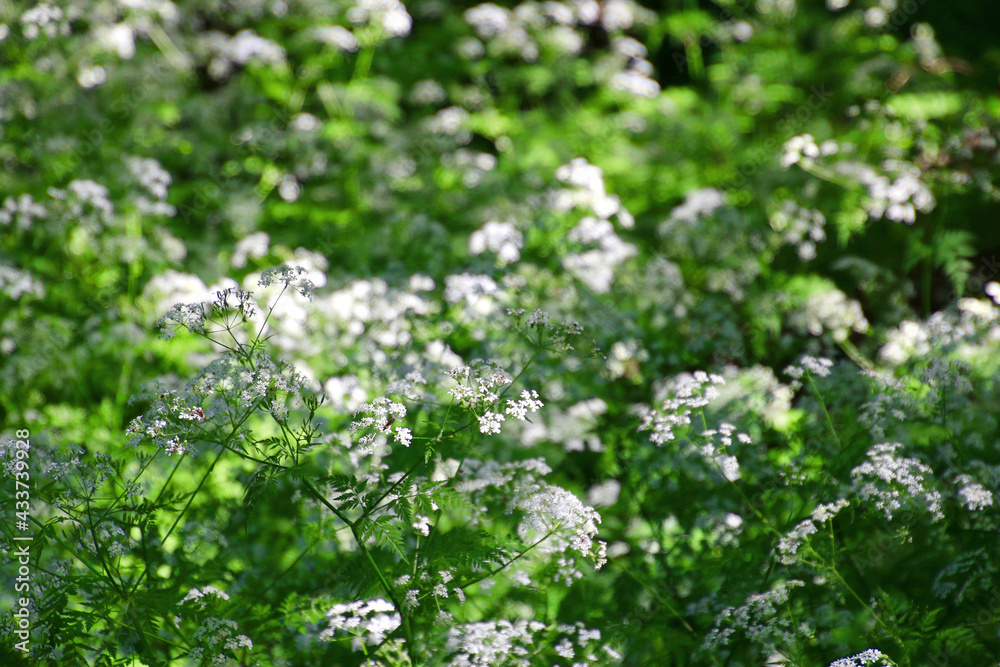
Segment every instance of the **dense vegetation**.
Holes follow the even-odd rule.
[[[4,462],[2,664],[63,665],[785,665],[803,667],[995,665],[1000,655],[1000,387],[1000,300],[998,7],[988,3],[903,0],[669,0],[645,7],[630,0],[489,3],[371,0],[0,0],[0,455]]]

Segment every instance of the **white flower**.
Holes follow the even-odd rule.
[[[931,513],[935,521],[943,519],[941,492],[927,488],[925,480],[933,479],[933,472],[931,468],[913,458],[897,457],[897,451],[903,446],[899,443],[882,443],[874,446],[868,453],[868,460],[853,469],[851,473],[857,493],[864,500],[872,500],[876,507],[882,510],[887,520],[891,520],[895,511],[907,506],[919,506]]]
[[[537,391],[533,390],[529,391],[526,390],[521,392],[521,399],[517,401],[509,401],[505,413],[521,421],[527,421],[527,412],[537,412],[544,404],[539,400]]]
[[[993,505],[993,493],[981,484],[973,480],[971,476],[962,474],[958,476],[954,482],[961,485],[958,491],[959,498],[963,506],[972,511],[984,509]]]
[[[849,298],[837,288],[832,289],[810,295],[806,300],[802,308],[790,314],[790,320],[793,326],[814,336],[819,336],[828,331],[836,342],[844,342],[852,332],[864,333],[868,330],[869,324],[858,301]]]
[[[315,29],[313,34],[317,40],[323,43],[337,48],[345,52],[357,52],[360,48],[360,43],[352,32],[341,26],[320,26]]]
[[[142,187],[159,200],[167,199],[168,189],[172,182],[172,176],[160,164],[157,160],[148,158],[132,157],[127,160],[128,168]]]
[[[480,432],[486,434],[499,434],[501,431],[501,422],[505,421],[504,415],[492,412],[493,411],[488,411],[479,417],[480,427]]]
[[[625,92],[641,97],[650,98],[655,98],[660,92],[660,86],[656,81],[632,68],[623,72],[619,72],[613,75],[610,81],[611,88],[618,91]]]
[[[790,138],[783,146],[783,154],[780,161],[782,168],[787,168],[802,161],[809,162],[814,158],[819,156],[821,152],[814,139],[811,134],[804,134]]]
[[[332,640],[338,630],[346,630],[357,638],[353,646],[355,650],[361,650],[364,644],[371,646],[381,644],[387,636],[401,625],[401,617],[392,604],[382,598],[368,601],[359,601],[343,604],[336,604],[326,613],[330,625],[320,633],[320,639],[327,641]]]
[[[869,649],[850,657],[838,659],[829,665],[829,667],[890,667],[893,663],[880,651],[876,649]]]
[[[488,251],[496,253],[501,263],[505,265],[518,261],[520,257],[520,251],[523,246],[523,238],[521,234],[512,223],[491,221],[486,223],[483,227],[472,234],[469,240],[469,252],[474,255],[478,255]]]
[[[651,430],[650,440],[655,444],[661,445],[675,439],[674,427],[683,427],[691,424],[691,414],[692,410],[707,406],[711,400],[718,397],[718,391],[714,385],[722,385],[726,383],[720,375],[710,375],[702,371],[696,371],[693,375],[677,377],[674,381],[673,396],[664,401],[658,409],[644,408],[642,412],[643,420],[638,430]]]
[[[617,502],[621,489],[621,484],[618,480],[610,479],[609,480],[590,488],[588,492],[588,502],[595,507],[609,507],[613,505]]]
[[[396,427],[394,439],[404,446],[409,447],[412,441],[412,433],[409,428],[401,427]]]
[[[267,255],[269,251],[270,242],[270,238],[268,234],[264,232],[257,232],[249,235],[238,241],[234,249],[230,264],[235,268],[244,268],[247,264],[247,258],[251,257],[255,259],[259,259]]]

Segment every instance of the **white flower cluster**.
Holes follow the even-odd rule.
[[[77,81],[82,88],[89,89],[102,84],[107,81],[107,72],[103,66],[93,66],[82,65],[78,71],[77,77]]]
[[[536,635],[549,628],[544,623],[520,619],[512,622],[505,620],[464,624],[449,629],[446,650],[451,656],[448,664],[454,667],[494,667],[501,665],[512,667],[528,667],[537,663],[531,658],[537,653],[540,640]],[[553,640],[555,653],[566,660],[573,660],[574,667],[599,664],[604,665],[621,661],[621,655],[610,647],[596,644],[602,639],[600,631],[587,628],[580,623],[574,625],[562,624],[555,628],[557,635]]]
[[[646,46],[631,37],[619,36],[614,39],[611,44],[611,51],[619,62],[612,68],[615,70],[608,81],[609,87],[614,90],[645,98],[654,98],[659,94],[661,89],[659,83],[652,78],[654,67],[646,58],[647,52]]]
[[[205,606],[203,598],[207,595],[212,595],[226,601],[231,598],[228,594],[212,586],[205,586],[203,589],[193,588],[187,594],[178,604],[182,605],[189,601],[198,601],[201,606]]]
[[[467,145],[472,139],[471,132],[464,126],[469,117],[468,111],[458,106],[452,106],[439,110],[434,116],[424,120],[424,128],[427,133],[451,136],[458,145]]]
[[[499,399],[499,390],[511,383],[512,379],[499,363],[494,361],[473,360],[471,364],[450,369],[447,374],[459,384],[455,387],[450,389],[448,393],[464,405],[471,408],[493,406]]]
[[[157,160],[148,158],[132,157],[127,160],[127,165],[133,176],[138,180],[139,184],[157,199],[162,200],[167,197],[169,187],[172,182],[172,177],[160,164]]]
[[[266,352],[259,351],[254,354],[251,368],[242,360],[229,353],[209,363],[191,384],[192,391],[199,396],[213,395],[212,402],[205,411],[210,417],[223,411],[239,421],[238,413],[232,412],[260,407],[270,411],[275,418],[282,419],[287,415],[287,406],[284,399],[301,399],[301,392],[307,380],[291,364],[275,362]],[[236,398],[236,404],[232,404],[232,397]]]
[[[688,191],[685,195],[685,202],[671,210],[669,221],[673,223],[677,221],[695,225],[699,218],[709,216],[717,209],[725,205],[727,200],[725,193],[718,189],[709,187]]]
[[[486,434],[499,434],[501,431],[501,423],[505,421],[505,417],[503,414],[495,413],[491,411],[486,411],[483,415],[479,417],[480,427],[480,432]]]
[[[382,643],[388,635],[401,625],[401,617],[391,602],[382,599],[336,604],[326,613],[330,625],[320,633],[320,640],[331,641],[337,631],[345,631],[353,635],[352,647],[355,651],[362,650],[365,645],[374,646]]]
[[[385,361],[385,355],[381,348],[395,349],[409,344],[412,339],[411,329],[413,316],[425,315],[431,312],[432,304],[418,293],[434,289],[435,283],[431,278],[417,274],[410,277],[408,289],[393,289],[383,279],[355,280],[340,289],[317,298],[313,310],[323,318],[322,333],[331,343],[334,350],[343,350],[355,347],[361,341],[361,350],[367,350],[372,362]],[[348,360],[347,356],[340,356],[338,363],[345,366],[352,362],[364,364],[368,359]]]
[[[427,380],[419,370],[414,370],[409,372],[401,379],[397,379],[390,382],[386,387],[385,395],[400,395],[413,400],[418,400],[420,391],[418,387],[427,386]]]
[[[505,413],[521,421],[527,421],[527,412],[536,412],[545,405],[539,398],[537,390],[523,390],[520,395],[520,399],[515,401],[508,400]]]
[[[970,475],[962,474],[955,479],[955,483],[959,485],[958,494],[961,504],[969,510],[974,511],[981,510],[993,506],[993,493],[978,482],[973,479]]]
[[[582,333],[583,327],[576,321],[569,320],[552,324],[550,314],[546,311],[535,309],[524,319],[526,311],[522,308],[514,309],[507,308],[506,313],[514,320],[513,329],[534,339],[537,335],[539,341],[543,340],[551,348],[566,350],[574,349],[568,340],[571,336],[576,336]]]
[[[449,275],[445,279],[444,299],[450,303],[466,302],[466,312],[471,316],[484,316],[494,311],[495,305],[490,296],[498,292],[500,288],[493,279],[486,275],[464,273]]]
[[[918,167],[899,160],[891,160],[883,163],[882,168],[889,176],[880,173],[867,165],[855,162],[842,162],[835,166],[837,173],[856,181],[866,188],[868,196],[867,213],[873,221],[884,217],[895,222],[914,223],[917,211],[930,212],[935,206],[935,200],[930,190],[920,179],[921,172]]]
[[[912,358],[921,357],[930,352],[929,337],[929,332],[923,324],[909,320],[905,320],[896,327],[888,331],[886,344],[879,351],[879,357],[888,363],[897,366],[904,363]]]
[[[934,358],[920,376],[920,380],[928,386],[930,390],[926,398],[929,403],[936,404],[941,400],[946,391],[950,396],[961,395],[968,395],[974,387],[970,378],[972,374],[971,364],[961,360],[953,360]]]
[[[278,44],[267,39],[248,29],[240,31],[231,37],[218,33],[213,32],[207,34],[209,49],[215,53],[208,67],[209,74],[218,79],[222,79],[230,74],[236,65],[241,66],[251,62],[257,62],[274,65],[285,61],[285,50]]]
[[[528,63],[537,60],[540,54],[539,43],[543,42],[566,53],[575,55],[583,48],[583,38],[576,27],[595,23],[600,13],[596,2],[588,1],[568,3],[555,1],[542,4],[530,2],[523,3],[510,10],[491,3],[481,4],[466,11],[464,15],[466,21],[476,32],[479,38],[487,43],[490,53],[495,56],[516,55]],[[467,43],[462,50],[468,56],[473,54],[472,47]],[[476,57],[480,57],[485,51],[480,43]]]
[[[707,406],[710,401],[718,397],[719,393],[714,385],[724,385],[725,381],[720,375],[708,374],[703,371],[696,371],[692,376],[678,378],[672,397],[665,400],[659,408],[651,409],[645,406],[642,409],[642,421],[638,430],[651,430],[650,440],[655,444],[662,445],[675,439],[675,428],[691,425],[691,411]]]
[[[621,340],[612,344],[606,359],[606,366],[610,375],[614,379],[634,374],[637,367],[649,359],[649,354],[642,346],[642,342],[635,339]]]
[[[253,641],[245,635],[239,634],[238,624],[232,620],[210,617],[200,620],[200,628],[191,636],[197,646],[188,655],[198,661],[207,660],[216,665],[230,664],[236,652],[253,648]],[[217,601],[230,601],[230,595],[212,586],[206,586],[201,589],[193,588],[187,594],[177,605],[183,609],[192,609],[199,615]]]
[[[747,639],[763,646],[765,652],[771,653],[775,651],[778,645],[795,645],[795,632],[789,620],[779,615],[779,607],[788,601],[791,590],[805,585],[803,581],[793,579],[786,582],[779,582],[769,592],[749,595],[744,604],[738,607],[727,607],[716,617],[715,626],[708,634],[703,645],[706,650],[714,650],[729,643],[736,630],[742,630]]]
[[[516,228],[513,223],[490,221],[470,236],[468,248],[470,253],[474,255],[480,255],[487,251],[495,253],[502,266],[516,262],[520,259],[520,251],[523,246],[523,236]]]
[[[267,255],[270,245],[270,238],[268,234],[264,232],[255,232],[244,237],[237,242],[233,250],[233,254],[230,260],[231,267],[241,269],[246,267],[248,258],[260,259]]]
[[[589,504],[594,507],[609,507],[614,505],[617,501],[621,491],[622,485],[617,479],[609,479],[588,489],[587,498]]]
[[[559,212],[567,212],[577,208],[591,212],[601,220],[608,220],[613,216],[617,216],[618,223],[623,227],[630,228],[634,226],[634,218],[623,206],[618,195],[607,195],[602,169],[587,162],[585,158],[579,157],[558,168],[555,173],[556,179],[572,187],[554,190],[549,197],[552,208]]]
[[[597,549],[598,554],[597,569],[603,565],[600,555],[603,550],[600,540],[595,546],[595,539],[601,518],[598,512],[585,504],[573,494],[563,488],[540,482],[536,484],[522,484],[515,489],[508,511],[519,510],[525,514],[517,530],[519,537],[527,544],[553,533],[536,548],[541,553],[561,553],[565,555],[567,551],[574,550],[584,557],[590,556]],[[560,560],[560,575],[568,583],[583,576],[572,565],[571,560]]]
[[[930,513],[935,521],[943,519],[941,492],[927,488],[926,479],[933,479],[933,470],[916,459],[898,456],[897,452],[902,447],[902,443],[883,443],[874,446],[868,453],[868,460],[855,467],[851,472],[856,492],[862,500],[870,500],[883,512],[887,520],[892,520],[894,512],[909,507],[919,508]]]
[[[154,312],[161,311],[166,307],[174,306],[163,315],[157,323],[157,327],[161,329],[161,338],[168,340],[174,337],[176,325],[180,325],[193,332],[200,333],[204,332],[204,322],[208,314],[205,305],[213,301],[217,294],[236,287],[236,283],[230,279],[224,279],[218,284],[208,287],[197,275],[181,273],[170,269],[153,277],[144,288],[142,296],[151,303]]]
[[[29,194],[23,194],[17,197],[7,197],[4,201],[3,206],[0,210],[0,226],[8,226],[15,222],[18,229],[25,230],[30,228],[35,220],[47,216],[47,211],[43,205],[34,201],[33,197]]]
[[[698,520],[700,525],[703,521],[709,536],[708,544],[723,546],[731,545],[739,547],[739,535],[743,532],[744,520],[740,515],[733,513],[726,513],[722,515],[709,515]]]
[[[398,0],[357,0],[354,6],[347,10],[347,20],[354,24],[379,24],[384,34],[389,38],[404,37],[410,34],[413,22],[403,3]]]
[[[466,593],[462,587],[454,586],[449,589],[448,584],[454,580],[455,574],[455,568],[448,568],[434,572],[428,568],[421,571],[417,579],[420,583],[420,588],[410,588],[406,591],[403,606],[408,609],[418,606],[423,598],[429,596],[436,598],[450,598],[456,600],[460,605],[466,602]],[[413,579],[410,575],[403,575],[395,580],[396,587],[402,587],[410,584]],[[438,619],[452,624],[454,620],[448,613],[447,618],[442,617]],[[423,532],[423,526],[416,529],[426,536],[429,532],[429,524],[426,533]],[[421,588],[426,592],[421,596]],[[417,527],[417,521],[413,526]]]
[[[336,25],[325,25],[321,26],[317,26],[312,32],[313,37],[320,42],[334,47],[344,52],[353,53],[359,50],[361,45],[359,41],[352,32],[342,26]]]
[[[70,218],[82,223],[87,222],[92,225],[99,224],[105,225],[109,223],[114,214],[114,207],[110,199],[110,194],[108,188],[92,180],[74,180],[69,183],[67,191],[51,187],[48,192],[51,197],[56,200],[65,201],[68,207],[67,212]],[[88,215],[87,208],[83,205],[88,205],[96,218]]]
[[[494,170],[497,165],[497,159],[493,154],[474,151],[465,148],[461,148],[453,152],[442,155],[441,160],[442,165],[449,168],[463,169],[462,181],[467,188],[476,188],[482,181],[485,174]],[[512,234],[520,235],[515,230]],[[521,245],[519,243],[516,248],[520,249]],[[414,171],[416,165],[413,163]]]
[[[904,355],[912,346],[915,350],[912,356],[919,356],[919,349],[958,348],[967,360],[978,353],[987,353],[995,347],[995,342],[1000,336],[1000,308],[990,299],[962,298],[957,301],[957,313],[950,309],[937,312],[900,335],[905,337],[900,343],[898,348],[889,347],[887,355]],[[1000,288],[997,283],[987,283],[983,288],[991,299],[1000,299]]]
[[[418,514],[414,516],[414,520],[412,523],[412,528],[425,537],[429,536],[431,525],[429,517]]]
[[[832,288],[828,290],[812,294],[807,297],[802,307],[790,314],[790,323],[799,329],[815,336],[819,336],[828,331],[836,342],[844,342],[852,332],[864,333],[868,330],[869,324],[858,301],[849,298],[839,289]]]
[[[62,8],[43,2],[26,11],[21,16],[22,32],[26,40],[32,41],[38,38],[42,33],[49,38],[69,35],[71,31],[69,20]]]
[[[126,23],[118,23],[109,25],[101,25],[94,29],[95,40],[104,50],[115,52],[123,60],[131,60],[134,56],[136,51],[135,40],[135,29]]]
[[[831,519],[841,510],[849,505],[847,500],[841,499],[833,503],[818,505],[813,511],[810,518],[801,522],[791,531],[780,539],[776,550],[780,561],[784,564],[792,564],[796,562],[796,556],[804,540],[809,536],[818,532],[817,524],[822,524]]]
[[[793,379],[789,386],[794,392],[800,389],[802,385],[801,379],[808,373],[811,377],[825,377],[829,376],[833,365],[832,361],[826,358],[816,358],[809,355],[803,355],[800,359],[798,366],[794,365],[789,365],[784,369],[784,373]]]
[[[892,422],[902,422],[919,414],[920,410],[920,403],[908,389],[906,382],[875,371],[864,371],[863,374],[877,381],[878,385],[873,388],[874,396],[861,407],[860,420],[871,432],[876,439],[885,438]]]
[[[205,304],[199,303],[177,303],[161,317],[157,324],[160,331],[160,339],[169,341],[176,336],[177,327],[182,327],[193,333],[205,333],[204,325],[206,316]]]
[[[835,155],[840,151],[837,142],[829,139],[818,146],[811,134],[805,134],[790,138],[783,146],[783,154],[780,161],[782,167],[786,169],[792,165],[801,163],[808,166],[815,158]]]
[[[878,650],[870,648],[862,652],[852,656],[836,660],[829,665],[829,667],[890,667],[895,664],[889,660],[887,656]]]
[[[568,272],[600,295],[608,292],[614,279],[614,272],[617,267],[628,259],[636,255],[637,251],[635,246],[620,239],[615,232],[612,224],[607,220],[586,216],[568,233],[569,241],[587,245],[596,245],[596,247],[577,253],[572,253],[563,257],[562,263]]]
[[[557,580],[562,580],[569,584],[582,576],[575,566],[576,552],[582,557],[595,557],[597,569],[606,562],[606,544],[600,540],[595,540],[601,515],[567,490],[547,483],[540,478],[552,471],[544,460],[539,458],[500,464],[495,461],[466,460],[455,488],[460,492],[469,494],[477,504],[492,502],[498,504],[508,515],[516,511],[524,514],[517,530],[519,537],[526,543],[540,542],[535,548],[539,554],[559,554]]]
[[[176,211],[175,207],[166,202],[169,187],[172,182],[172,177],[160,164],[157,160],[137,157],[132,157],[127,160],[127,165],[133,176],[146,191],[153,196],[155,201],[151,201],[145,195],[139,195],[136,199],[137,207],[140,213],[148,215],[160,215],[171,217],[175,215]]]
[[[534,390],[521,392],[521,399],[514,401],[508,400],[505,413],[520,421],[527,421],[527,412],[536,412],[544,405],[542,401],[538,400],[538,393]],[[490,434],[499,434],[501,430],[500,424],[506,420],[505,415],[488,410],[479,419],[481,433]],[[484,382],[481,378],[477,388],[478,398],[470,396],[459,400],[468,401],[483,401],[487,398],[497,396],[492,391],[493,386],[491,379]]]
[[[23,296],[28,295],[41,299],[45,297],[45,289],[44,284],[28,272],[5,264],[0,264],[0,292],[15,301],[20,300]]]
[[[204,620],[199,628],[192,634],[192,640],[198,645],[188,653],[188,657],[197,662],[205,662],[215,665],[233,664],[237,651],[253,649],[253,641],[245,635],[238,634],[238,625],[235,621],[211,617]]]
[[[128,555],[139,546],[138,542],[134,539],[119,525],[111,521],[102,521],[93,528],[93,539],[89,530],[86,538],[78,541],[79,545],[95,556],[102,552],[116,558]]]
[[[290,266],[286,264],[269,268],[262,272],[257,284],[262,287],[268,287],[274,284],[281,284],[292,289],[311,301],[315,286],[314,281],[301,277],[309,271],[304,266]]]
[[[460,481],[456,485],[457,490],[463,493],[473,493],[491,488],[496,488],[504,486],[516,479],[525,478],[534,481],[537,477],[549,474],[551,469],[542,457],[506,463],[500,463],[494,460],[481,461],[468,458],[462,468]]]
[[[350,433],[355,434],[373,428],[374,432],[363,434],[359,441],[360,451],[367,454],[374,452],[374,446],[377,442],[379,435],[393,435],[394,440],[408,448],[412,441],[412,434],[409,428],[398,426],[392,428],[394,421],[404,419],[408,411],[403,404],[395,402],[386,397],[377,397],[372,402],[363,404],[357,408],[354,415],[355,419],[350,425]]]
[[[409,92],[408,98],[414,105],[435,105],[444,103],[447,99],[447,93],[443,86],[438,82],[432,79],[424,79],[414,83]]]
[[[770,222],[772,229],[781,234],[785,242],[796,247],[800,259],[808,261],[816,257],[816,244],[826,240],[825,226],[826,220],[823,214],[818,210],[805,208],[791,200],[784,200],[779,209],[770,216]]]
[[[277,64],[285,61],[285,51],[279,44],[260,36],[250,29],[244,29],[232,37],[218,32],[203,33],[203,39],[208,50],[213,53],[208,69],[211,76],[217,79],[223,79],[232,73],[236,66],[242,66],[252,62],[258,62],[266,64]]]
[[[738,460],[734,455],[727,453],[727,448],[733,446],[733,435],[741,443],[745,445],[751,444],[752,440],[747,433],[736,433],[736,427],[728,423],[722,423],[718,429],[709,429],[702,432],[700,436],[706,440],[702,445],[698,446],[691,442],[691,447],[705,458],[706,462],[714,462],[718,467],[724,478],[732,483],[741,477],[740,467]],[[714,441],[717,436],[720,442]]]
[[[187,453],[188,439],[196,430],[190,423],[206,420],[206,414],[200,406],[198,397],[193,394],[182,396],[173,391],[160,393],[148,412],[133,419],[126,430],[126,434],[131,436],[128,445],[135,446],[144,438],[149,438],[168,455]]]

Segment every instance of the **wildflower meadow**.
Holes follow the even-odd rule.
[[[0,527],[0,666],[604,667],[997,667],[1000,663],[1000,22],[1000,4],[964,0],[518,0],[0,0]]]

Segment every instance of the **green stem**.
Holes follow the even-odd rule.
[[[360,550],[373,570],[387,596],[400,614],[406,640],[407,653],[413,666],[418,666],[414,653],[412,629],[409,615],[399,602],[392,587],[385,578],[370,552],[358,527],[360,520],[352,521],[337,508],[309,482],[303,479],[303,484],[310,494],[337,516],[343,522],[349,527]]]
[[[813,392],[820,404],[822,409],[825,421],[839,449],[843,450],[843,447],[828,411],[824,400],[811,374],[807,372],[806,376]]]
[[[697,636],[696,632],[693,628],[674,606],[668,601],[663,598],[652,588],[644,581],[627,568],[615,562],[614,565],[638,583],[653,596],[656,601],[671,612],[689,633],[693,636]]]

